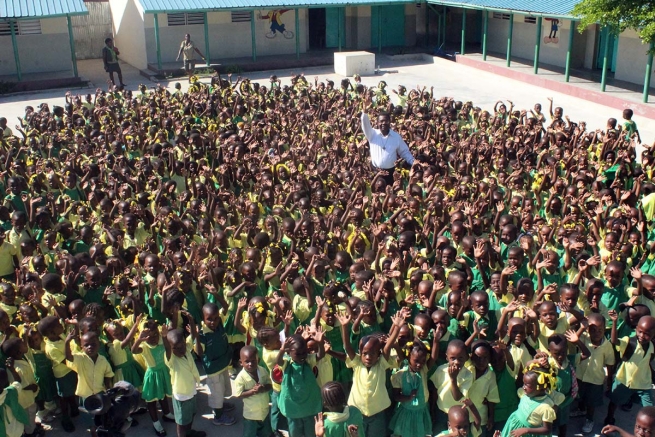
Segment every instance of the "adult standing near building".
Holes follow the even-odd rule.
[[[202,59],[206,61],[206,59],[203,55],[195,45],[191,38],[190,34],[186,34],[184,39],[181,44],[176,60],[179,60],[180,56],[183,55],[183,60],[185,73],[190,76],[192,75],[195,68],[195,53],[197,53]]]
[[[105,45],[102,51],[102,55],[104,66],[105,71],[109,73],[109,77],[112,84],[115,86],[114,73],[117,73],[119,81],[121,87],[125,86],[123,82],[122,73],[118,60],[119,50],[114,46],[112,38],[105,38]]]
[[[401,158],[411,165],[414,163],[414,158],[410,151],[408,146],[397,132],[390,129],[391,122],[389,113],[380,113],[378,117],[378,129],[373,128],[369,117],[367,113],[363,112],[361,116],[361,123],[364,134],[369,143],[372,169],[376,171],[383,170],[388,173],[384,178],[387,184],[390,185],[394,182],[393,176],[397,159]]]

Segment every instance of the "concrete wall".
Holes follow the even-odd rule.
[[[210,39],[210,58],[215,60],[229,58],[248,57],[252,55],[251,22],[231,23],[231,12],[209,12],[207,20]],[[257,56],[295,54],[295,19],[294,10],[289,10],[282,15],[282,21],[286,29],[294,32],[294,37],[289,39],[278,33],[272,38],[265,37],[270,31],[270,23],[268,19],[258,17],[267,15],[268,10],[255,11],[256,37]],[[190,33],[193,41],[202,53],[206,55],[204,29],[204,25],[182,26],[167,26],[167,14],[159,14],[160,45],[162,62],[174,62],[185,34]],[[154,22],[147,13],[145,24],[145,40],[149,63],[156,63],[156,47],[154,35]],[[300,43],[300,53],[306,52],[308,42],[307,9],[299,9]]]
[[[147,63],[144,24],[145,17],[141,10],[137,7],[136,0],[111,0],[110,4],[112,15],[114,39],[115,46],[119,48],[120,54],[119,58],[124,61],[139,69],[147,69]]]
[[[549,36],[550,25],[549,21],[543,19],[540,46],[540,63],[563,67],[565,66],[571,27],[569,20],[560,20],[557,34],[558,38],[558,43],[546,43],[545,38]],[[523,15],[515,14],[512,43],[512,56],[533,61],[536,42],[537,24],[526,23]],[[494,18],[491,11],[489,17],[488,40],[488,51],[506,54],[507,50],[507,39],[509,28],[509,20]],[[571,68],[583,68],[586,57],[587,43],[589,36],[588,32],[580,34],[575,30],[572,50],[571,63]]]
[[[42,35],[16,35],[21,68],[23,74],[62,71],[72,71],[72,65],[69,38],[66,18],[60,18],[41,19],[41,25]],[[0,41],[0,75],[12,75],[16,73],[16,67],[11,36],[1,36]]]
[[[645,77],[647,57],[648,45],[643,43],[636,32],[632,30],[628,30],[620,35],[617,63],[615,75],[615,79],[626,81],[643,85]],[[651,88],[655,87],[655,75],[651,70]]]
[[[584,53],[584,69],[595,69],[595,58],[597,50],[598,38],[599,34],[597,25],[590,25],[584,32],[586,36],[585,48]]]

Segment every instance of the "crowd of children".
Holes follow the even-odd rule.
[[[202,373],[215,426],[229,426],[236,422],[230,397],[243,400],[243,436],[270,437],[285,429],[291,437],[480,436],[568,435],[570,422],[579,416],[584,434],[592,432],[600,409],[608,432],[628,433],[614,426],[616,410],[642,404],[634,433],[650,436],[654,426],[651,362],[655,349],[655,195],[653,150],[642,145],[630,110],[623,111],[623,125],[611,118],[602,131],[571,121],[561,108],[518,110],[499,101],[492,112],[449,98],[435,98],[432,90],[364,86],[361,81],[321,82],[297,75],[287,87],[273,76],[269,86],[238,79],[216,77],[207,85],[192,77],[189,92],[164,88],[97,91],[94,97],[66,95],[66,107],[28,107],[14,131],[0,118],[0,189],[6,193],[0,220],[0,435],[33,437],[45,433],[42,424],[54,422],[70,433],[80,426],[79,405],[123,380],[138,388],[157,437],[167,435],[162,422],[175,422],[177,437],[203,437],[206,433],[193,428]],[[417,161],[390,174],[371,170],[359,114],[390,113],[392,126],[405,140]],[[96,416],[90,433],[105,423]]]

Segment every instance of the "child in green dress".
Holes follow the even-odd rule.
[[[161,437],[167,434],[159,420],[157,409],[157,401],[161,406],[164,421],[174,422],[174,417],[170,410],[169,399],[172,394],[172,390],[169,370],[165,363],[164,357],[165,349],[160,335],[158,323],[154,320],[148,320],[144,324],[131,349],[132,353],[141,356],[147,365],[143,379],[143,385],[142,396],[145,401],[156,434]]]
[[[556,414],[553,408],[553,402],[548,395],[556,383],[556,376],[553,368],[548,367],[547,360],[542,360],[543,362],[534,361],[526,368],[526,372],[523,376],[523,395],[519,403],[518,409],[510,415],[502,431],[502,437],[530,436],[535,435],[551,435]]]
[[[314,437],[313,417],[321,411],[320,389],[317,383],[313,370],[316,365],[316,361],[324,356],[323,332],[318,329],[312,337],[318,344],[318,352],[316,356],[308,356],[306,339],[301,334],[296,334],[286,339],[279,351],[277,363],[282,369],[283,376],[278,404],[281,412],[289,420],[289,437]],[[289,357],[285,357],[285,353],[289,353]]]
[[[347,405],[347,399],[343,384],[332,380],[324,385],[321,392],[325,413],[320,413],[315,419],[316,423],[315,430],[316,437],[364,437],[363,417],[362,414],[356,407]]]
[[[432,426],[428,406],[428,371],[436,360],[436,355],[433,359],[429,354],[428,348],[419,338],[407,344],[408,352],[408,364],[392,375],[391,382],[393,389],[393,397],[398,403],[397,409],[391,419],[389,427],[394,435],[406,437],[422,437],[431,433]],[[433,342],[438,343],[435,335]],[[433,346],[432,350],[437,349]]]
[[[142,367],[135,361],[131,351],[130,345],[143,318],[143,315],[139,315],[134,324],[126,336],[124,326],[114,322],[111,322],[105,325],[105,331],[110,341],[108,345],[108,353],[112,365],[115,371],[114,382],[125,381],[131,383],[136,389],[142,389],[144,372]]]

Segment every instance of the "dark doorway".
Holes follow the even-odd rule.
[[[310,50],[315,49],[324,49],[326,46],[326,8],[309,8],[308,13],[309,39],[309,46]]]

